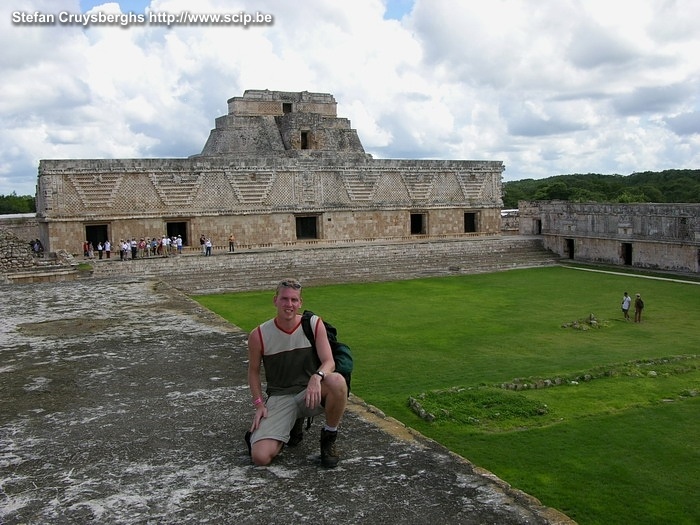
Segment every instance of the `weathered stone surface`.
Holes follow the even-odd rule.
[[[247,90],[243,97],[234,97],[228,101],[229,114],[216,119],[216,125],[203,149],[201,156],[222,156],[267,155],[271,152],[277,152],[311,150],[317,152],[329,152],[333,158],[340,158],[347,153],[365,153],[356,131],[351,129],[349,120],[337,118],[337,103],[331,94],[303,92],[284,92],[264,90]]]
[[[9,275],[17,276],[23,278],[26,282],[34,281],[38,282],[48,280],[54,280],[58,271],[73,271],[71,255],[63,253],[55,254],[50,257],[44,252],[35,252],[29,242],[19,238],[12,232],[0,228],[0,283],[10,282]]]
[[[0,229],[0,274],[31,269],[35,266],[36,262],[30,246],[27,241],[22,240],[12,233],[8,231]]]
[[[145,259],[130,261],[93,261],[95,277],[125,275],[159,277],[186,293],[220,293],[228,291],[258,290],[272,288],[281,275],[293,275],[309,286],[345,282],[371,282],[403,280],[431,276],[443,276],[552,265],[557,263],[558,257],[543,249],[541,238],[496,236],[489,238],[480,237],[464,240],[449,239],[441,241],[382,243],[357,243],[333,245],[277,246],[252,250],[240,249],[232,254],[218,252],[215,257],[191,256]]]

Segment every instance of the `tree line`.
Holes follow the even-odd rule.
[[[644,203],[648,202],[665,203],[700,203],[700,170],[685,169],[656,172],[650,171],[635,173],[626,176],[620,175],[582,174],[560,175],[542,179],[525,179],[503,183],[503,200],[505,209],[518,208],[518,200],[562,200],[576,202]]]
[[[517,208],[519,200],[562,200],[576,202],[595,202],[640,203],[650,202],[665,203],[700,203],[700,170],[667,170],[659,172],[640,172],[625,176],[621,175],[581,174],[559,175],[542,179],[525,179],[503,183],[503,200],[505,209]],[[0,195],[0,214],[36,213],[36,201],[34,196],[19,196],[14,192],[10,195]]]
[[[9,195],[0,195],[0,214],[11,214],[32,213],[36,213],[36,204],[35,197],[27,195],[19,196],[14,192]]]

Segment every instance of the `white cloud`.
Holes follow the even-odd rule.
[[[630,173],[634,171],[697,167],[700,162],[700,64],[696,57],[700,41],[700,3],[693,0],[556,0],[496,0],[489,2],[456,2],[449,0],[358,0],[351,2],[264,0],[201,0],[196,5],[184,0],[133,0],[109,3],[90,0],[8,0],[0,9],[0,193],[33,194],[40,158],[185,157],[200,152],[217,117],[227,113],[226,101],[248,89],[327,92],[336,96],[339,116],[351,119],[368,153],[385,158],[501,159],[506,165],[505,180],[579,172]],[[147,23],[128,26],[12,24],[12,13],[79,13],[88,12],[180,13],[266,13],[274,16],[272,25],[218,27],[210,25],[165,27]]]

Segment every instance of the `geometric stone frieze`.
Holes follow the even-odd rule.
[[[311,171],[304,170],[300,174],[297,180],[300,185],[299,189],[301,197],[302,203],[307,205],[319,203],[322,199],[323,191],[320,182],[321,177],[319,173]]]
[[[403,172],[401,176],[412,200],[427,200],[430,195],[435,177],[435,173],[427,173],[423,171],[418,171],[414,172]]]
[[[75,188],[83,204],[87,208],[111,207],[120,187],[123,177],[121,174],[108,173],[100,173],[94,174],[87,173],[83,174],[69,174],[67,177]]]
[[[372,201],[374,197],[381,174],[378,172],[362,171],[358,170],[344,173],[342,176],[343,183],[351,201]]]
[[[273,186],[276,176],[275,171],[233,172],[225,172],[225,177],[233,189],[238,199],[241,203],[252,204],[262,204],[267,198]]]
[[[488,173],[484,178],[484,181],[482,189],[482,198],[491,201],[495,201],[500,200],[501,194],[501,189],[498,183],[498,176],[492,173]]]
[[[149,173],[149,177],[155,189],[163,202],[167,206],[187,206],[191,204],[198,192],[202,182],[202,173],[175,172],[177,173]]]
[[[485,197],[491,197],[491,195],[485,195],[485,191],[487,184],[488,178],[471,173],[466,173],[462,172],[457,174],[458,180],[465,198],[468,200],[478,200]]]

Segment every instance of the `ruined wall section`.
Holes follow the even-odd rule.
[[[27,213],[25,214],[18,214],[0,215],[0,230],[4,230],[13,234],[20,239],[26,242],[39,238],[39,227],[35,213]]]
[[[672,204],[660,203],[638,204],[596,203],[573,203],[565,201],[531,201],[520,203],[521,233],[533,233],[533,224],[539,221],[541,225],[541,232],[545,239],[545,246],[561,256],[579,260],[619,265],[623,264],[645,268],[690,272],[700,272],[700,204]]]
[[[0,229],[0,274],[34,268],[36,262],[28,242],[19,238],[13,233],[7,230]]]
[[[586,236],[657,241],[684,242],[700,242],[700,221],[699,217],[700,205],[692,204],[668,204],[662,203],[634,204],[577,203],[552,201],[540,204],[539,208],[542,219],[543,234],[557,232],[564,234],[570,233],[579,236]]]

